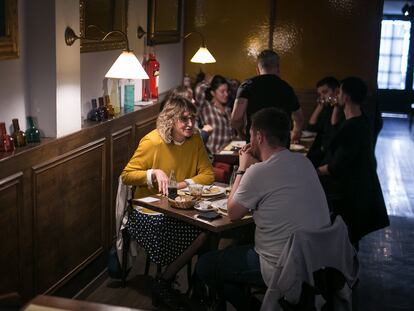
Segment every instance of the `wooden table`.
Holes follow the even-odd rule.
[[[305,150],[301,151],[301,152],[306,154],[308,152],[312,145],[315,139],[315,137],[308,137],[306,138],[301,138],[300,143],[302,145],[305,147]]]
[[[215,162],[219,162],[226,163],[232,165],[238,165],[239,163],[239,155],[238,151],[230,151],[227,153],[218,153],[213,155],[214,161]]]
[[[224,147],[222,151],[216,154],[214,154],[214,161],[217,162],[227,163],[233,165],[238,165],[239,163],[239,152],[238,154],[239,149],[238,148],[234,148],[234,144],[236,144],[240,147],[240,141],[232,141],[225,147]]]
[[[227,215],[223,215],[220,218],[210,221],[200,219],[196,216],[203,212],[193,209],[184,210],[171,207],[170,206],[166,197],[162,196],[152,196],[155,198],[159,199],[159,201],[147,203],[136,199],[133,200],[133,203],[137,205],[142,206],[154,211],[159,212],[191,224],[206,230],[217,233],[227,230],[239,227],[253,222],[253,217],[246,217],[240,220],[232,221]]]
[[[229,145],[224,148],[222,152],[215,154],[214,155],[214,161],[216,162],[220,162],[227,163],[233,165],[238,165],[239,163],[239,155],[238,150],[235,150],[231,149],[231,142]],[[314,141],[315,137],[309,137],[305,138],[301,138],[299,144],[303,145],[306,148],[300,151],[291,151],[293,152],[297,152],[306,154],[308,152]]]
[[[68,310],[72,310],[76,311],[80,310],[85,311],[143,311],[143,309],[135,309],[110,305],[95,303],[84,301],[51,296],[42,295],[38,295],[27,304],[22,310],[25,311],[49,311]]]

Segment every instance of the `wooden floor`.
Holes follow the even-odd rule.
[[[409,133],[407,119],[384,118],[384,126],[377,143],[376,152],[378,167],[378,172],[391,223],[389,227],[370,234],[361,241],[359,254],[361,267],[359,294],[359,311],[408,311],[414,310],[414,133]]]
[[[378,166],[378,172],[391,221],[391,227],[372,233],[362,240],[359,253],[361,269],[360,280],[358,291],[358,311],[403,311],[414,310],[414,134],[409,133],[407,119],[398,119],[384,118],[384,127],[378,140],[376,151]],[[153,310],[150,294],[151,278],[142,275],[144,268],[144,257],[140,255],[126,288],[120,288],[118,283],[108,279],[95,291],[87,297],[87,300],[109,304]],[[185,274],[182,270],[178,277],[178,281],[182,290],[186,289]],[[194,305],[193,309],[203,309]]]

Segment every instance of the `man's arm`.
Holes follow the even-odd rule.
[[[295,111],[292,112],[293,126],[293,128],[291,134],[291,141],[293,142],[297,142],[300,140],[302,128],[303,128],[304,118],[303,113],[301,108],[300,108]]]
[[[319,103],[318,103],[315,108],[309,120],[308,125],[316,125],[318,121],[320,115],[323,109],[323,105]]]
[[[239,187],[243,174],[237,174],[235,180],[230,193],[227,203],[227,207],[228,215],[231,220],[238,220],[244,217],[248,213],[248,209],[244,206],[233,199],[236,192]],[[247,143],[239,152],[239,170],[244,172],[253,164],[258,162],[258,160],[252,156],[251,151],[251,145]]]
[[[242,218],[248,213],[248,209],[234,200],[233,199],[234,194],[239,186],[242,177],[241,176],[243,175],[236,175],[236,177],[227,202],[227,207],[228,215],[231,220],[238,220]]]
[[[341,119],[342,119],[340,115],[341,111],[341,110],[337,104],[336,106],[334,106],[331,117],[331,125],[335,126],[336,125],[338,124]]]
[[[328,164],[324,164],[326,165],[320,166],[318,167],[317,170],[318,175],[321,176],[330,175],[329,169],[328,168]]]
[[[235,129],[240,137],[245,137],[246,135],[245,130],[244,117],[247,109],[248,101],[246,98],[237,98],[235,101],[231,117],[231,127]]]

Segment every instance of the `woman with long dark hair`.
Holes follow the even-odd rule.
[[[215,75],[211,81],[210,86],[205,92],[206,98],[205,102],[201,104],[199,114],[201,121],[205,124],[209,124],[214,128],[206,145],[209,150],[214,154],[219,152],[232,141],[232,131],[230,123],[231,109],[228,105],[229,88],[228,81],[223,76]]]

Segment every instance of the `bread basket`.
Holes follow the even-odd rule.
[[[174,200],[170,198],[168,198],[169,203],[171,207],[179,209],[192,209],[197,201],[195,198],[189,195],[178,195]]]

